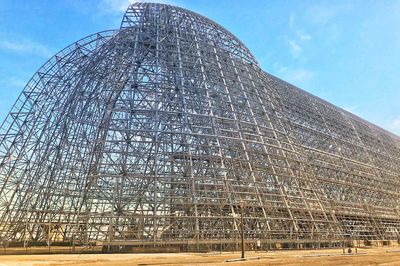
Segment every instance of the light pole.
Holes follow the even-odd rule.
[[[245,256],[244,238],[244,232],[243,215],[243,210],[245,202],[242,200],[240,200],[241,217],[241,228],[240,226],[241,230],[241,258],[243,259]]]

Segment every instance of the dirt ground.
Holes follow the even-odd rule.
[[[87,266],[91,265],[112,266],[131,266],[136,265],[140,266],[151,265],[238,265],[333,265],[337,266],[342,265],[400,265],[400,247],[377,247],[373,248],[358,248],[358,254],[343,255],[341,249],[320,250],[282,251],[258,252],[246,252],[246,257],[253,258],[249,261],[227,262],[225,260],[240,258],[240,252],[212,253],[203,254],[195,253],[172,253],[150,254],[66,254],[34,255],[0,255],[0,266],[17,266],[60,265]]]

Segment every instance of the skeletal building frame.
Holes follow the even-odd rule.
[[[399,195],[400,191],[400,141],[399,137],[263,71],[247,48],[235,37],[221,26],[198,14],[178,7],[151,3],[138,3],[130,6],[124,16],[120,29],[93,34],[65,48],[41,67],[28,83],[0,128],[0,240],[4,242],[86,244],[100,241],[103,245],[162,246],[173,245],[203,247],[221,244],[226,248],[236,248],[240,240],[240,201],[244,201],[244,233],[247,244],[258,240],[264,243],[334,243],[350,239],[365,240],[398,240],[400,227]]]

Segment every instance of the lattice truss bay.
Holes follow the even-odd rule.
[[[129,6],[119,30],[96,33],[69,46],[50,59],[30,80],[1,127],[0,138],[0,237],[4,241],[87,243],[93,241],[128,241],[144,243],[232,243],[238,240],[240,223],[240,200],[244,201],[245,238],[249,241],[334,241],[348,238],[389,240],[399,238],[400,142],[398,137],[262,71],[248,49],[234,36],[217,24],[193,12],[168,5],[141,3]]]

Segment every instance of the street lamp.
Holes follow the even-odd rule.
[[[240,226],[241,232],[241,258],[243,259],[245,256],[244,238],[244,232],[243,215],[243,211],[245,203],[243,200],[240,200],[239,205],[240,203],[241,215],[241,228]]]

